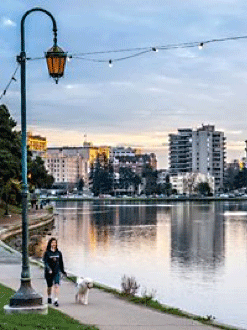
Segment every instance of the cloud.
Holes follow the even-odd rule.
[[[132,82],[128,81],[114,81],[110,82],[111,87],[112,86],[121,87],[134,87],[134,84]]]
[[[227,135],[240,135],[244,132],[242,130],[234,131],[227,130]]]
[[[2,17],[1,20],[1,25],[4,27],[15,27],[16,25],[16,23],[10,19],[6,17]]]

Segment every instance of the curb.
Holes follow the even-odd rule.
[[[0,230],[0,240],[2,240],[2,241],[14,235],[19,234],[22,232],[22,225],[14,225],[13,227],[8,229],[4,229]],[[37,222],[29,225],[28,228],[29,231],[32,230],[39,228],[48,224],[54,220],[54,216],[52,213],[51,215],[47,215],[44,217],[43,217],[33,220]]]

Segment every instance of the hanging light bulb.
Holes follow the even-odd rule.
[[[203,48],[204,44],[201,42],[198,46],[199,49],[201,50]]]
[[[67,57],[67,61],[70,62],[71,62],[72,58],[72,55],[68,56]]]
[[[111,68],[113,65],[112,60],[109,60],[109,67]]]
[[[150,48],[153,50],[151,51],[158,52],[158,49],[155,47]]]

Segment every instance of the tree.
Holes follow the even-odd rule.
[[[2,194],[2,199],[4,200],[5,204],[5,211],[4,215],[9,215],[9,207],[8,207],[10,203],[14,204],[15,202],[19,203],[21,199],[21,195],[20,193],[21,189],[21,185],[19,181],[10,178],[5,184],[3,187]],[[16,197],[18,196],[19,198]]]
[[[81,191],[79,192],[83,191],[84,186],[84,182],[83,178],[80,178],[78,184],[78,191]]]
[[[15,130],[16,123],[12,118],[9,111],[5,105],[0,105],[0,181],[0,195],[6,203],[7,208],[9,203],[20,203],[20,195],[21,169],[21,133]],[[30,151],[28,149],[27,155],[28,175],[28,179],[31,186],[39,188],[45,187],[49,187],[54,183],[54,178],[46,171],[43,160],[39,157],[36,157],[36,159],[32,160]]]
[[[150,195],[156,193],[157,189],[157,171],[152,169],[150,165],[146,165],[143,172],[143,176],[146,180],[145,193],[146,195]]]
[[[102,154],[97,156],[95,163],[91,165],[90,174],[90,178],[92,189],[94,196],[98,196],[101,194],[107,193],[111,193],[113,188],[113,174],[114,176],[112,164],[109,161],[104,153]]]
[[[124,167],[120,167],[119,170],[119,188],[122,189],[128,190],[131,184],[132,184],[133,176],[134,174],[130,168]]]
[[[6,194],[7,190],[10,195],[10,190],[13,185],[9,183],[11,182],[11,180],[21,181],[21,137],[20,132],[15,131],[16,122],[12,119],[8,110],[5,105],[0,105],[0,165],[0,195],[2,196],[4,192],[6,198]]]
[[[10,178],[20,179],[21,169],[21,138],[20,133],[14,130],[16,123],[11,117],[9,111],[5,105],[0,105],[0,165],[1,163],[0,172],[0,179],[2,184],[6,183]]]
[[[31,160],[28,170],[28,174],[29,182],[33,187],[38,188],[50,188],[54,182],[54,179],[52,175],[49,175],[44,165],[44,162],[41,157],[37,156],[34,160]]]
[[[239,173],[234,177],[233,186],[234,189],[244,188],[247,187],[247,170],[245,167],[243,170],[239,171]]]
[[[202,195],[206,195],[208,196],[210,194],[211,190],[209,185],[208,182],[200,182],[197,186],[197,188],[198,192]]]
[[[171,183],[167,182],[165,183],[161,183],[157,185],[157,193],[159,194],[163,194],[167,196],[171,195],[172,187]]]
[[[136,195],[138,192],[138,188],[142,181],[139,175],[135,174],[134,175],[132,179],[133,185],[134,183],[134,189]]]
[[[119,172],[119,188],[128,191],[129,187],[132,186],[133,186],[133,193],[137,193],[138,192],[138,188],[141,182],[141,178],[130,169],[131,168],[125,167],[120,167]]]

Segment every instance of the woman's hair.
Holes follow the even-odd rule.
[[[50,239],[48,242],[46,251],[47,249],[47,251],[50,250],[51,250],[51,245],[52,241],[56,241],[56,246],[57,244],[57,239],[53,237],[51,238]],[[57,249],[57,246],[56,247]]]

